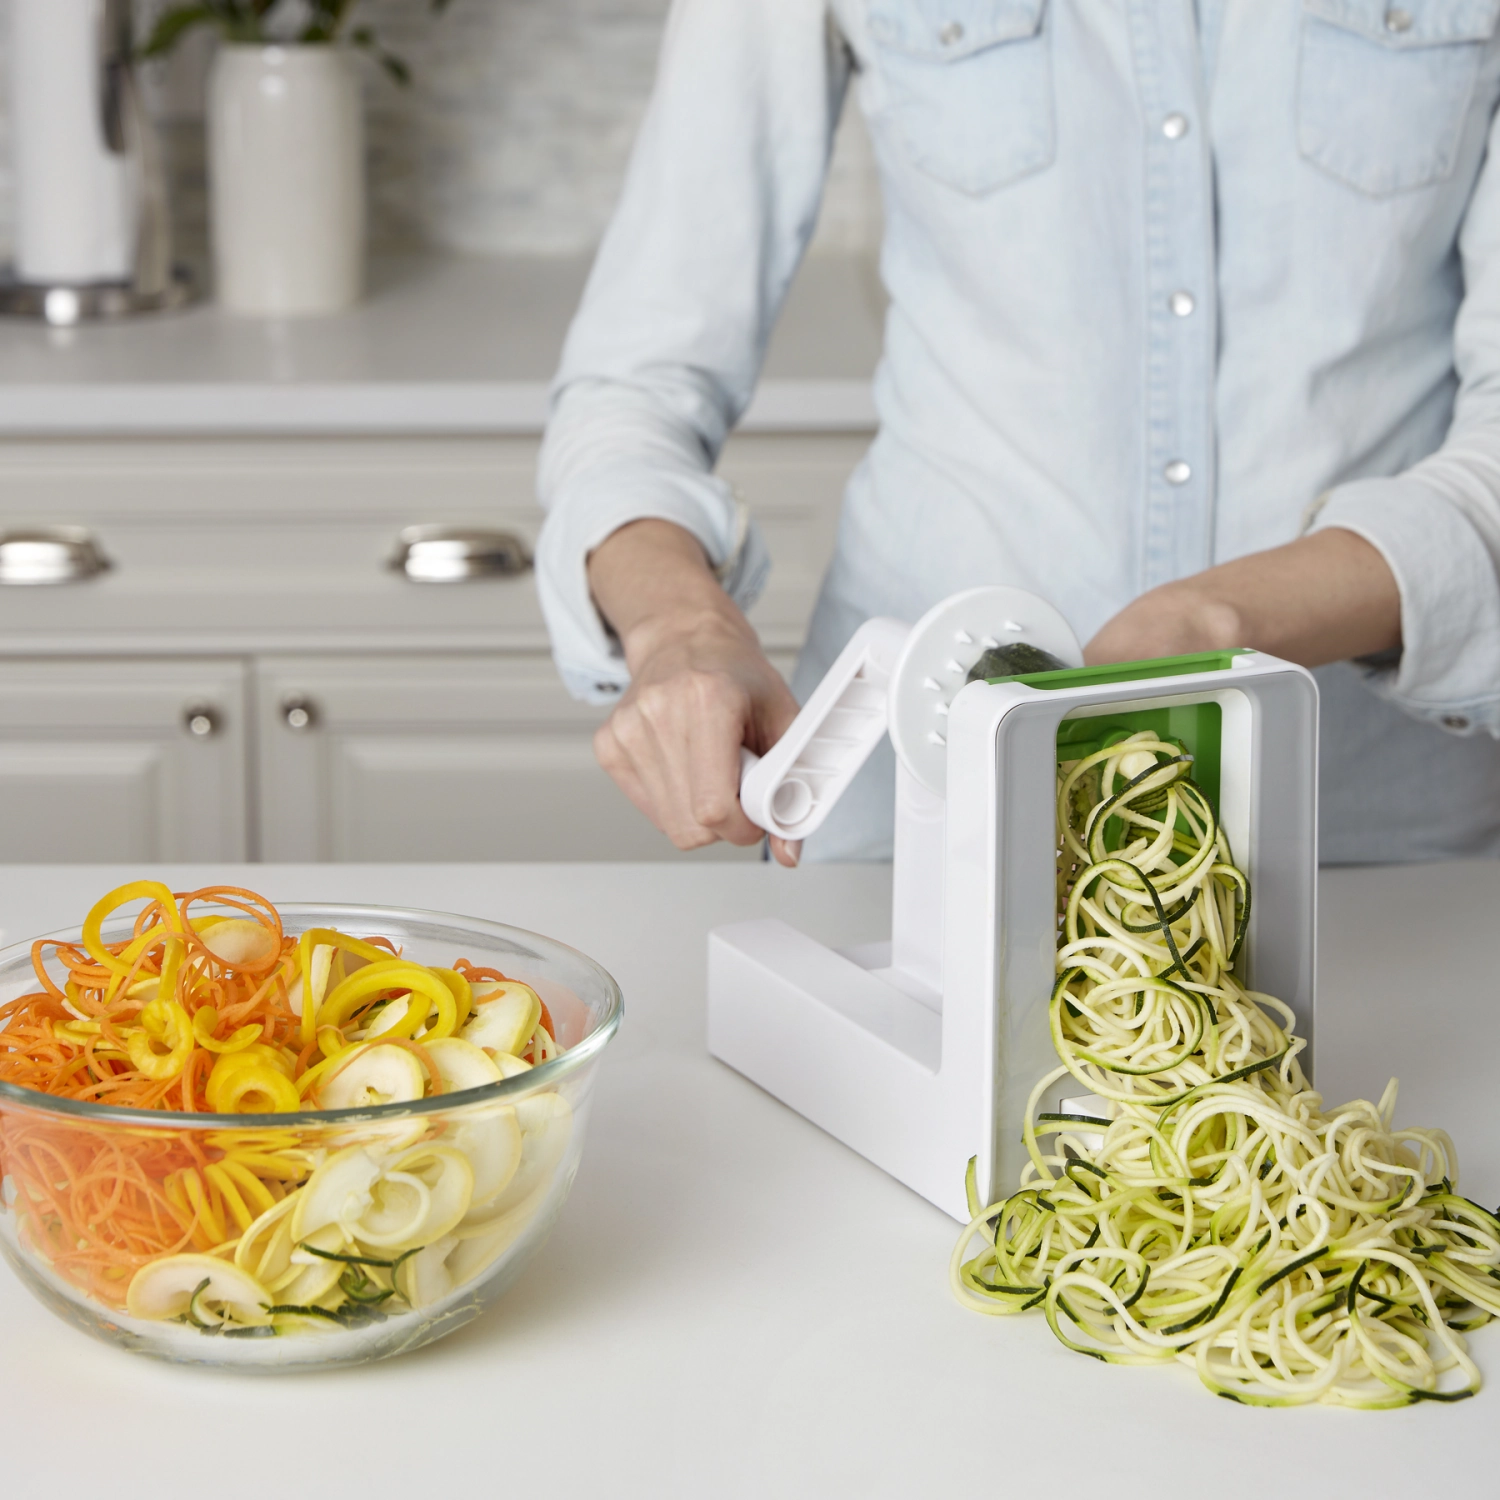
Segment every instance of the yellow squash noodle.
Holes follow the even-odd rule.
[[[145,1076],[155,1080],[176,1078],[186,1066],[195,1046],[193,1025],[183,1007],[175,1001],[158,998],[148,1002],[141,1012],[141,1026],[128,1034],[127,1048],[131,1063]]]
[[[229,1038],[221,1040],[215,1039],[214,1033],[219,1021],[217,1010],[211,1006],[204,1006],[193,1014],[193,1028],[197,1045],[216,1054],[229,1054],[239,1052],[256,1042],[262,1034],[263,1028],[258,1024],[251,1024],[238,1028]]]
[[[298,950],[299,970],[302,982],[303,1005],[301,1019],[301,1035],[304,1046],[314,1039],[318,1008],[313,1002],[313,953],[319,947],[331,947],[337,951],[350,953],[370,963],[388,961],[391,955],[384,949],[333,929],[317,928],[305,931],[299,939]]]
[[[326,997],[317,1014],[317,1026],[340,1026],[364,1003],[385,991],[395,988],[409,989],[412,995],[406,1013],[386,1034],[393,1037],[409,1037],[415,1034],[431,1009],[436,1008],[437,1017],[427,1029],[426,1036],[434,1040],[452,1035],[457,1028],[458,1010],[454,992],[444,980],[432,971],[407,961],[385,958],[357,971],[341,983]]]
[[[291,1067],[282,1054],[263,1044],[255,1043],[239,1051],[218,1056],[205,1087],[205,1096],[211,1108],[219,1113],[293,1112],[301,1107],[297,1085],[291,1080]]]
[[[180,933],[180,919],[172,893],[158,882],[144,880],[128,883],[115,889],[95,904],[84,921],[81,934],[84,947],[96,963],[122,977],[130,971],[133,957],[112,954],[105,944],[102,935],[102,923],[119,908],[129,902],[142,899],[159,903],[168,921],[170,931]]]

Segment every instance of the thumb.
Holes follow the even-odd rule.
[[[780,740],[797,717],[800,708],[785,681],[778,672],[775,676],[776,689],[762,708],[758,728],[762,741],[762,753],[766,752]],[[794,868],[799,864],[802,847],[801,840],[788,840],[772,835],[769,839],[769,849],[775,861],[785,867]]]
[[[785,840],[775,836],[770,836],[769,843],[771,854],[778,863],[789,868],[795,868],[800,862],[802,844],[800,840],[793,841]]]

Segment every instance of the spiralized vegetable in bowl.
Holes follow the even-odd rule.
[[[1458,1194],[1455,1149],[1443,1131],[1394,1127],[1395,1080],[1376,1103],[1359,1100],[1328,1111],[1301,1071],[1294,1015],[1276,998],[1246,990],[1233,971],[1250,912],[1251,889],[1180,746],[1143,731],[1059,768],[1059,945],[1049,1021],[1060,1065],[1037,1082],[1027,1113],[1028,1163],[1019,1192],[986,1207],[976,1201],[970,1164],[970,1222],[953,1254],[952,1281],[959,1299],[980,1312],[1007,1314],[1038,1306],[1067,1347],[1113,1364],[1187,1363],[1215,1394],[1258,1406],[1320,1402],[1375,1409],[1476,1393],[1481,1378],[1461,1335],[1500,1314],[1500,1218]],[[1088,1111],[1040,1112],[1042,1098],[1069,1074],[1090,1092]]]
[[[169,1323],[231,1341],[318,1330],[350,1332],[432,1308],[486,1271],[529,1229],[554,1190],[573,1130],[573,1109],[555,1087],[466,1102],[468,1092],[520,1078],[563,1054],[552,1015],[532,985],[456,954],[449,968],[416,962],[387,937],[317,927],[288,936],[276,907],[253,891],[214,886],[180,895],[146,880],[115,889],[91,909],[77,941],[39,939],[30,950],[37,988],[0,1007],[0,1082],[76,1104],[71,1115],[24,1108],[0,1110],[0,1224],[10,1219],[9,1239],[66,1287],[138,1324]],[[162,1126],[132,1129],[86,1118],[89,1105],[158,1112]],[[103,936],[122,907],[142,902],[125,937]],[[368,1121],[346,1115],[310,1128],[308,1111],[376,1111]],[[407,1114],[382,1108],[438,1098],[454,1107]],[[204,1129],[213,1115],[238,1117]]]

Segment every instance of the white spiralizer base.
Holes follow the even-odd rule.
[[[966,1220],[965,1171],[971,1157],[982,1202],[1013,1192],[1026,1163],[1024,1128],[1034,1084],[1057,1066],[1048,1015],[1056,967],[1056,747],[1063,719],[1215,703],[1221,712],[1219,817],[1257,889],[1240,970],[1247,985],[1282,997],[1298,1015],[1300,1034],[1312,1041],[1315,961],[1317,694],[1311,675],[1299,667],[1249,652],[1204,671],[1036,688],[1014,681],[969,684],[954,695],[947,717],[945,801],[898,761],[891,951],[833,951],[784,923],[763,920],[726,927],[710,934],[708,1040],[711,1053],[954,1217]],[[1048,1111],[1078,1087],[1070,1078],[1038,1101]]]
[[[758,920],[720,928],[710,936],[708,1040],[709,1052],[956,1218],[967,1221],[963,1184],[966,1161],[989,1128],[985,1101],[943,1075],[944,1022],[936,994],[920,998],[921,982],[896,971],[871,969],[855,960],[875,956],[869,949],[849,955],[826,948],[782,921]]]

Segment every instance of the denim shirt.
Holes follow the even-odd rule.
[[[1009,582],[1051,599],[1084,640],[1141,591],[1327,525],[1355,530],[1383,553],[1400,585],[1404,647],[1399,659],[1324,671],[1322,827],[1326,857],[1355,860],[1500,852],[1500,169],[1487,152],[1500,86],[1499,0],[678,0],[670,15],[656,92],[562,362],[542,464],[538,581],[562,675],[578,695],[609,702],[629,680],[618,648],[591,606],[584,570],[588,551],[629,519],[660,516],[697,535],[735,599],[748,604],[766,576],[766,552],[712,465],[750,399],[773,321],[814,226],[834,128],[851,82],[873,140],[886,208],[881,270],[891,300],[875,389],[880,431],[848,486],[835,552],[794,687],[804,696],[858,623],[874,613],[913,619],[946,594],[982,583]],[[879,854],[889,843],[891,762],[878,759],[825,833],[823,855]]]

